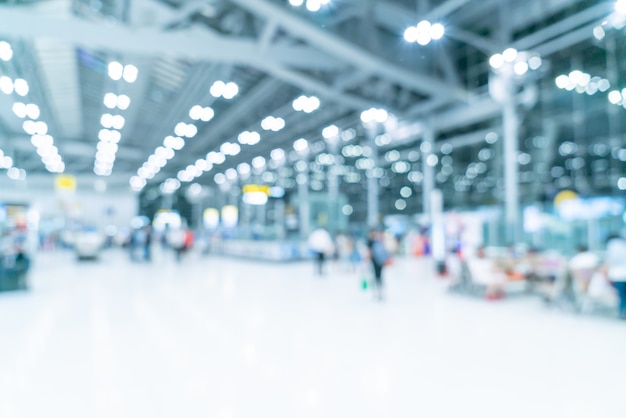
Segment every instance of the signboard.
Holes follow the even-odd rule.
[[[76,179],[73,175],[61,174],[55,177],[55,189],[59,191],[72,191],[76,190]]]
[[[270,194],[270,187],[266,185],[265,185],[248,184],[243,186],[242,190],[244,194],[251,193],[263,193],[269,196]]]

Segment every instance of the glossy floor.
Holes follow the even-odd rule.
[[[7,418],[272,417],[379,417],[618,418],[626,417],[626,324],[605,316],[580,316],[543,306],[536,298],[515,298],[493,303],[446,293],[444,282],[433,276],[426,260],[399,260],[386,271],[387,295],[382,304],[360,288],[360,276],[331,265],[325,278],[315,277],[309,263],[278,264],[191,255],[178,266],[168,252],[150,264],[129,262],[124,253],[109,252],[98,262],[76,262],[70,254],[39,255],[32,274],[31,292],[0,294],[0,417]]]

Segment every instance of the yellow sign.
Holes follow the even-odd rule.
[[[555,196],[554,200],[554,204],[557,208],[558,207],[563,203],[567,201],[577,199],[579,195],[575,192],[571,190],[562,190]]]
[[[58,190],[68,191],[68,190],[72,191],[76,189],[76,179],[73,175],[61,174],[55,177],[55,188]]]
[[[266,185],[261,185],[249,184],[243,186],[243,193],[259,193],[257,192],[263,193],[269,196],[270,192],[270,187]]]

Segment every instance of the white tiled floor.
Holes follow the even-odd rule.
[[[325,278],[314,277],[309,263],[277,264],[193,256],[176,265],[171,254],[150,264],[130,264],[125,254],[110,252],[99,262],[76,263],[68,254],[40,256],[32,273],[32,292],[0,294],[0,417],[4,418],[273,417],[373,417],[622,418],[626,416],[626,325],[610,318],[575,315],[544,307],[537,299],[517,298],[494,303],[447,294],[443,282],[430,274],[427,261],[401,260],[387,270],[388,298],[381,304],[359,288],[359,277],[334,270]]]

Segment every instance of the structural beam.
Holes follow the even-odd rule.
[[[132,28],[116,24],[87,21],[74,16],[66,18],[59,18],[42,14],[33,8],[21,7],[0,6],[0,36],[9,38],[18,37],[30,39],[45,38],[61,40],[82,47],[96,49],[102,48],[120,52],[158,56],[166,55],[189,59],[247,65],[254,66],[265,61],[271,61],[286,66],[310,70],[335,71],[347,67],[344,63],[316,49],[304,46],[276,45],[269,46],[265,51],[260,51],[257,41],[246,39],[231,39],[202,28],[191,28],[178,31],[165,32],[159,29],[149,28]]]
[[[232,0],[233,2],[259,16],[269,19],[275,19],[286,30],[296,37],[303,40],[321,50],[325,51],[338,59],[382,77],[388,80],[414,89],[424,94],[438,97],[443,95],[451,100],[467,101],[469,97],[468,92],[462,89],[452,87],[440,80],[429,76],[417,74],[403,68],[394,65],[333,34],[326,31],[299,17],[279,6],[264,0]]]

